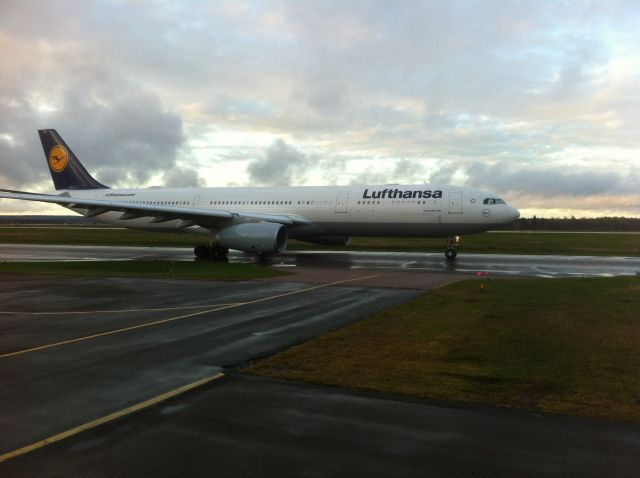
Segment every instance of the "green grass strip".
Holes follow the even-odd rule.
[[[540,254],[563,255],[612,256],[640,256],[640,234],[582,233],[519,233],[492,232],[479,234],[462,236],[459,253],[504,254]],[[437,252],[444,253],[446,240],[442,238],[353,238],[352,244],[348,247],[317,246],[297,241],[290,241],[289,249],[318,249],[383,251],[414,252]]]
[[[640,421],[640,277],[620,277],[603,279],[535,279],[493,280],[482,293],[476,281],[462,281],[428,293],[408,303],[286,351],[253,366],[248,371],[257,374],[321,384],[402,394],[431,399],[482,404],[625,421]]]
[[[70,262],[8,262],[0,263],[0,272],[13,273],[46,274],[81,276],[107,276],[161,278],[167,279],[224,280],[252,280],[283,275],[285,273],[268,268],[248,264],[207,261],[198,262],[146,261],[72,261]]]

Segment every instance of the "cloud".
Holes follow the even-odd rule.
[[[0,178],[4,187],[20,188],[45,179],[48,174],[43,161],[43,154],[36,129],[55,127],[89,170],[103,183],[116,186],[130,186],[143,185],[156,173],[174,167],[177,154],[184,141],[182,119],[164,106],[157,95],[119,73],[108,60],[81,45],[56,45],[48,44],[26,45],[19,41],[1,38],[2,47],[8,49],[12,66],[0,78],[0,110],[3,120],[0,130]],[[44,58],[40,63],[31,61],[33,55]]]
[[[0,2],[0,48],[6,68],[0,69],[0,187],[40,189],[51,185],[35,129],[55,127],[98,180],[113,186],[143,186],[158,177],[167,184],[203,184],[195,170],[206,170],[209,184],[246,183],[260,185],[429,181],[472,185],[534,201],[532,194],[589,199],[608,194],[639,195],[633,182],[640,160],[640,96],[636,93],[640,77],[640,39],[636,33],[640,12],[635,1],[597,2],[412,1],[406,2],[353,0],[238,2],[52,2],[41,4],[8,0]],[[233,160],[233,167],[221,175],[219,168]]]
[[[306,154],[292,146],[288,145],[281,139],[277,139],[266,150],[263,157],[250,162],[247,168],[250,184],[256,186],[282,186],[296,184],[304,181],[308,168],[312,165],[312,161]]]
[[[368,169],[355,175],[350,179],[349,184],[354,185],[391,184],[401,184],[422,183],[427,176],[424,164],[420,160],[400,159],[393,162],[383,169]]]
[[[473,186],[503,193],[513,193],[521,195],[537,196],[546,198],[570,196],[580,198],[588,196],[613,195],[622,195],[631,194],[638,191],[637,182],[640,175],[637,169],[628,175],[613,171],[596,170],[573,170],[569,168],[560,168],[549,166],[517,166],[504,161],[492,164],[484,164],[476,163],[465,168],[464,172],[468,177],[469,184]]]
[[[199,176],[198,172],[192,169],[178,166],[176,168],[163,173],[164,186],[173,188],[188,187],[202,187],[206,186],[206,181]]]

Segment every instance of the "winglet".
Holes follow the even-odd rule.
[[[45,156],[56,190],[67,189],[108,189],[108,187],[100,183],[91,176],[54,128],[44,130],[38,130]]]

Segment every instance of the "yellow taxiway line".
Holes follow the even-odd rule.
[[[0,455],[0,463],[4,462],[8,460],[31,452],[38,449],[94,428],[122,417],[145,409],[211,382],[224,376],[224,373],[220,372],[216,374],[191,383],[154,397],[139,403],[68,430],[15,450]]]
[[[47,315],[63,315],[96,314],[119,313],[150,312],[157,312],[179,310],[197,309],[231,305],[238,304],[236,303],[225,303],[221,304],[210,304],[189,306],[154,308],[121,309],[105,310],[94,310],[72,311],[46,311],[42,312],[28,311],[0,311],[0,315],[28,315],[32,316]]]
[[[246,302],[235,303],[223,305],[206,310],[150,322],[146,323],[103,332],[66,340],[7,353],[0,355],[0,359],[61,346],[84,341],[134,330],[167,323],[223,310],[254,304],[279,298],[303,293],[340,284],[377,277],[378,275],[365,276],[328,283],[267,297]]]
[[[220,306],[220,307],[208,310],[196,312],[184,315],[150,322],[99,333],[44,345],[34,347],[0,355],[0,358],[5,358],[28,353],[78,342],[94,339],[100,337],[112,335],[124,332],[175,321],[224,309],[230,306]]]

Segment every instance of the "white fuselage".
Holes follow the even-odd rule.
[[[213,188],[174,188],[68,190],[69,195],[75,198],[115,201],[133,204],[194,208],[205,210],[228,211],[233,213],[286,214],[300,216],[309,220],[308,224],[288,226],[289,238],[332,236],[386,236],[409,237],[438,237],[481,232],[514,221],[520,215],[516,209],[506,204],[495,195],[478,190],[458,187],[437,187],[425,185],[377,185],[372,186],[247,188],[243,187]],[[160,231],[183,231],[179,220],[156,223],[149,217],[122,219],[122,213],[112,211],[96,216],[97,221],[127,228]],[[194,228],[191,232],[208,233],[212,231]]]

